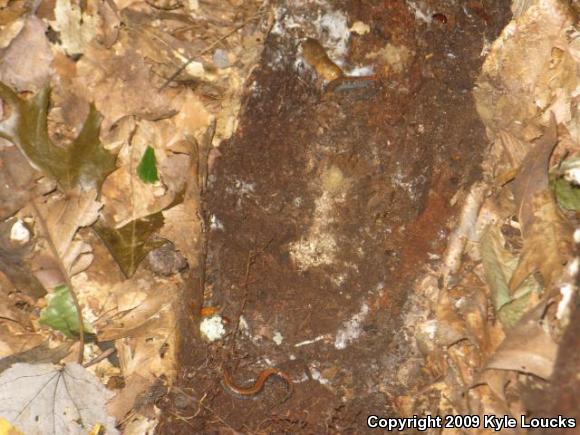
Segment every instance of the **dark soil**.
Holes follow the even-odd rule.
[[[370,1],[336,2],[335,9],[345,12],[350,24],[359,20],[370,25],[370,34],[351,39],[348,64],[370,64],[365,55],[389,44],[407,47],[412,54],[403,71],[381,69],[369,86],[326,92],[310,70],[296,70],[299,37],[318,37],[301,28],[290,34],[270,33],[262,59],[249,81],[236,136],[218,148],[221,155],[212,169],[206,203],[209,222],[205,305],[219,307],[230,332],[224,341],[203,345],[190,334],[191,322],[182,324],[181,371],[175,392],[162,403],[165,412],[158,433],[296,433],[363,433],[369,413],[387,416],[397,413],[394,398],[414,386],[398,383],[397,367],[409,354],[392,339],[397,336],[403,307],[417,275],[442,254],[448,232],[447,224],[456,211],[451,205],[453,194],[477,180],[486,143],[485,132],[475,110],[471,92],[483,59],[481,55],[484,39],[492,42],[509,17],[507,2],[454,2],[442,0],[426,2],[434,15],[431,24],[417,19],[404,1]],[[272,378],[254,398],[243,400],[223,390],[223,368],[228,368],[237,384],[248,385],[268,366],[283,370],[293,381],[293,393],[285,402],[286,385]],[[285,15],[318,16],[315,4],[288,7]],[[418,385],[425,380],[419,369],[413,378]]]

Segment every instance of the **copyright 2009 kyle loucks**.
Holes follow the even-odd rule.
[[[486,415],[482,416],[476,415],[458,415],[436,416],[431,415],[407,417],[383,417],[375,415],[371,415],[367,417],[367,427],[391,431],[397,431],[402,432],[412,429],[420,431],[425,431],[429,429],[477,429],[479,428],[488,429],[499,432],[505,429],[517,428],[526,429],[572,429],[577,427],[576,419],[559,415],[555,417],[530,417],[522,415],[518,418],[508,416]]]

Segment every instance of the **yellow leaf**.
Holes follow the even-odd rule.
[[[23,433],[21,432],[13,426],[6,420],[2,418],[0,418],[0,435],[23,435]]]

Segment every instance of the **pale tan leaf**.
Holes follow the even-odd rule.
[[[540,304],[523,317],[510,332],[486,365],[486,369],[511,370],[535,375],[544,379],[549,379],[552,373],[557,354],[558,346],[540,324],[539,318],[545,309],[545,304]]]
[[[92,225],[98,217],[102,204],[96,200],[97,193],[95,189],[88,191],[75,191],[71,194],[66,196],[53,196],[45,204],[39,204],[38,209],[42,216],[36,218],[45,220],[48,231],[58,255],[66,270],[72,275],[82,272],[89,266],[92,260],[91,248],[87,243],[75,238],[79,228]],[[31,267],[39,281],[47,288],[51,288],[64,282],[57,260],[53,258],[53,254],[49,248],[48,243],[45,241],[40,244],[41,248],[31,260]]]
[[[34,15],[30,15],[25,21],[23,28],[6,49],[0,52],[0,81],[20,91],[36,91],[42,88],[48,83],[53,57],[50,45],[45,35],[46,25]]]

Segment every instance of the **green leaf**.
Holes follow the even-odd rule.
[[[553,182],[552,187],[559,204],[564,208],[569,210],[580,211],[580,187],[572,185],[571,183],[564,178],[559,178]]]
[[[152,235],[162,227],[164,222],[162,211],[134,221],[133,221],[118,229],[107,227],[102,220],[97,221],[94,226],[95,231],[103,241],[126,277],[131,277],[135,272],[140,263],[148,252],[161,246],[165,241],[152,239]]]
[[[138,176],[143,182],[151,184],[156,182],[159,180],[157,171],[155,153],[152,147],[148,146],[142,157],[137,169]]]
[[[100,142],[99,136],[102,117],[93,105],[80,133],[71,145],[65,148],[54,145],[48,136],[47,119],[49,104],[50,91],[48,87],[38,92],[35,96],[28,99],[21,98],[9,87],[0,82],[0,97],[10,105],[10,116],[0,124],[0,136],[16,144],[31,162],[49,175],[55,178],[61,188],[65,191],[71,190],[79,185],[87,190],[91,188],[100,188],[107,175],[115,169],[115,156],[105,149]]]
[[[39,323],[43,324],[61,332],[70,338],[78,337],[80,331],[77,311],[72,297],[67,286],[63,285],[55,288],[53,294],[48,296],[48,306],[41,311]],[[94,332],[90,326],[85,323],[84,330],[88,333]]]
[[[515,324],[527,310],[532,291],[540,292],[540,287],[535,279],[531,276],[527,278],[514,294],[510,292],[508,283],[518,263],[518,258],[512,254],[504,247],[505,241],[500,229],[494,225],[490,225],[485,231],[481,239],[480,248],[486,281],[490,288],[495,311],[503,325],[509,328]]]

